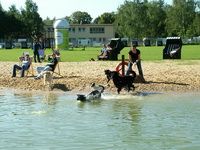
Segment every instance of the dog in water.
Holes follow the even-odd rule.
[[[117,89],[118,94],[120,94],[120,93],[122,89],[123,88],[127,88],[128,92],[132,89],[133,90],[135,90],[135,88],[133,84],[134,81],[136,77],[136,75],[135,71],[131,71],[131,75],[120,76],[118,72],[116,71],[105,70],[104,73],[105,71],[105,76],[106,74],[108,81],[107,79],[107,83],[112,79],[114,84]]]
[[[105,86],[100,85],[96,86],[94,82],[93,84],[92,82],[91,87],[95,90],[93,91],[87,95],[77,94],[78,98],[77,96],[77,100],[82,101],[83,102],[92,100],[99,99],[101,98],[101,94],[103,93],[105,88],[103,87]]]
[[[46,71],[43,76],[44,78],[44,85],[45,87],[48,83],[48,88],[51,89],[52,89],[52,82],[53,76],[51,72]]]

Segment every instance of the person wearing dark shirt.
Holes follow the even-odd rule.
[[[34,79],[41,79],[42,78],[44,73],[47,71],[53,71],[55,68],[58,61],[57,62],[56,55],[54,54],[50,55],[48,57],[48,62],[46,66],[44,67],[37,67],[38,76]]]
[[[132,65],[136,66],[136,64],[138,69],[139,75],[143,77],[143,73],[141,65],[141,61],[140,56],[141,55],[140,50],[136,49],[136,45],[132,45],[132,47],[128,54],[129,61],[128,65],[128,69],[127,70],[126,75],[129,75],[131,70],[132,70]]]
[[[39,64],[40,63],[39,50],[40,46],[37,40],[34,40],[33,47],[34,61],[36,63],[38,59]],[[37,56],[37,60],[36,59]]]

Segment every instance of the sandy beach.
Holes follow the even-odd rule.
[[[178,60],[163,60],[158,62],[142,61],[142,65],[144,76],[146,83],[135,83],[136,89],[134,92],[200,92],[200,60],[190,60],[186,61]],[[106,91],[112,93],[117,93],[112,81],[109,82],[110,87],[107,86],[107,80],[105,75],[104,70],[108,69],[114,71],[119,61],[95,61],[91,62],[59,62],[60,72],[63,77],[59,77],[58,75],[54,74],[53,85],[53,91],[58,92],[78,92],[91,91],[90,83],[94,82],[94,83],[106,86],[106,87]],[[27,77],[19,78],[20,73],[18,71],[17,77],[13,78],[11,77],[13,65],[19,62],[0,62],[0,69],[1,67],[0,76],[0,89],[5,90],[33,91],[46,91],[49,89],[43,85],[43,79],[39,80],[35,80],[33,75],[29,75]],[[36,67],[40,66],[44,66],[47,64],[45,62],[41,63],[32,63],[33,71],[34,75],[37,75],[36,71]],[[137,68],[133,68],[136,72],[138,74]],[[124,89],[122,92],[127,93]]]

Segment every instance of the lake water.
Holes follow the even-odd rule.
[[[149,149],[155,150],[166,149],[196,150],[200,149],[200,94],[196,93],[142,93],[138,95],[113,95],[105,94],[102,99],[91,102],[82,103],[76,101],[76,95],[64,93],[60,94],[50,93],[22,93],[2,90],[0,93],[0,144],[0,150],[56,150],[101,149],[140,149],[144,150]]]

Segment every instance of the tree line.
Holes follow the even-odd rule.
[[[17,10],[15,5],[12,5],[10,6],[8,11],[4,11],[0,3],[0,39],[4,39],[9,40],[17,38],[33,39],[41,37],[44,32],[44,25],[43,21],[38,12],[38,6],[31,0],[26,0],[25,4],[25,8],[21,8],[21,10]]]
[[[125,1],[124,4],[119,7],[116,16],[115,24],[116,26],[117,32],[121,37],[138,38],[146,37],[147,38],[154,38],[170,36],[179,36],[183,38],[188,38],[196,36],[200,36],[200,10],[199,12],[200,4],[200,0],[173,0],[173,5],[168,5],[164,3],[164,0],[159,0],[155,1],[155,0],[148,2],[148,0],[134,0],[132,1]]]
[[[117,12],[113,12],[109,13],[106,12],[94,19],[86,12],[77,11],[73,13],[69,16],[64,17],[69,21],[70,24],[114,24],[116,28],[116,36],[122,38],[124,37],[132,39],[143,38],[155,38],[171,36],[180,36],[183,38],[189,38],[197,36],[200,36],[200,0],[173,0],[173,4],[171,5],[165,3],[164,0],[150,0],[152,1],[144,0],[125,0],[123,4],[118,7]],[[51,19],[47,17],[44,21],[43,21],[38,12],[38,5],[31,0],[26,0],[25,4],[25,8],[21,8],[21,10],[16,9],[15,5],[11,5],[8,11],[4,11],[0,3],[0,38],[8,39],[17,38],[38,38],[43,36],[44,30],[44,24],[53,24],[56,18]]]

